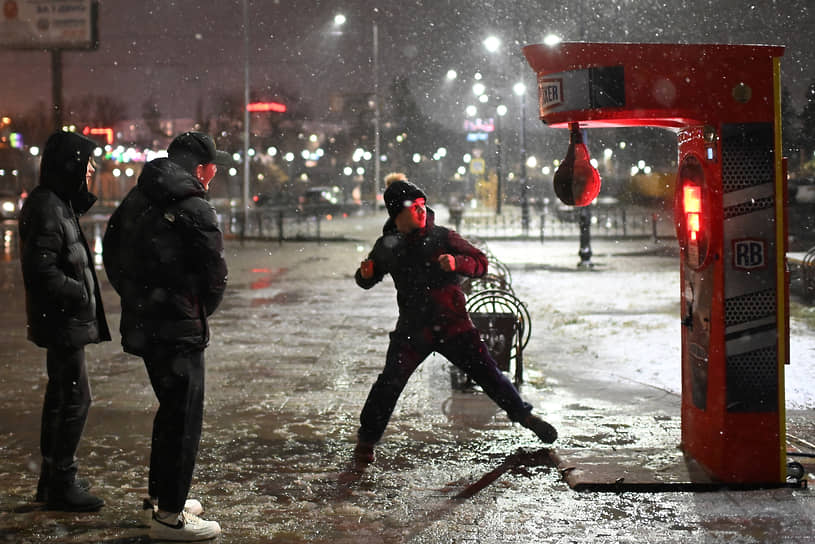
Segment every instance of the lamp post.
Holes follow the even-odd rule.
[[[242,195],[243,217],[241,228],[241,241],[244,240],[249,219],[249,195],[250,165],[249,150],[250,126],[249,128],[250,118],[249,105],[250,93],[249,29],[248,18],[248,0],[243,0],[242,7],[244,34],[244,127],[244,151],[243,155],[244,161],[244,165]]]
[[[520,172],[521,194],[521,222],[522,232],[525,237],[529,234],[529,208],[527,190],[527,162],[525,142],[526,136],[525,119],[526,87],[521,81],[514,85],[513,91],[520,97],[520,121],[521,125],[520,138]]]
[[[496,148],[496,215],[501,215],[502,187],[501,142],[500,128],[501,126],[500,118],[507,113],[506,106],[499,104],[496,108],[495,144]],[[501,40],[497,37],[492,35],[485,38],[482,43],[489,54],[497,52],[501,46]]]
[[[494,145],[495,143],[496,169],[496,215],[501,215],[502,197],[502,152],[501,129],[501,119],[508,111],[505,105],[499,103],[495,108]],[[489,103],[489,97],[487,93],[487,86],[481,81],[480,74],[476,74],[476,82],[472,88],[473,92],[480,103],[485,104]],[[467,116],[474,116],[477,112],[476,106],[467,106]]]
[[[501,130],[501,119],[507,112],[507,107],[500,103],[496,108],[496,113],[497,113],[495,130],[496,158],[496,215],[501,215],[502,211],[502,153]]]
[[[380,178],[381,148],[380,125],[379,74],[379,49],[378,26],[377,21],[372,21],[372,56],[373,78],[374,112],[374,159],[373,204],[376,205],[376,196],[379,188]],[[341,27],[346,21],[346,17],[340,13],[334,16],[334,27]]]
[[[439,147],[433,156],[433,159],[436,160],[437,166],[437,186],[442,188],[443,184],[443,166],[442,162],[444,158],[447,154],[447,149],[444,147]],[[444,187],[445,192],[447,187]]]
[[[374,88],[374,188],[373,202],[375,210],[376,204],[376,197],[379,189],[381,156],[380,147],[380,115],[378,75],[379,71],[378,62],[378,26],[375,20],[372,24]]]

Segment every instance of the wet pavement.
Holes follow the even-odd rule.
[[[815,542],[815,496],[810,488],[653,492],[597,492],[573,490],[555,465],[559,456],[581,451],[653,465],[655,469],[675,463],[679,438],[679,396],[649,379],[626,379],[600,365],[597,349],[583,327],[599,309],[557,299],[559,286],[583,282],[597,295],[621,289],[620,282],[636,273],[652,280],[655,287],[601,301],[613,327],[636,327],[638,313],[675,319],[678,314],[678,270],[670,248],[639,242],[594,242],[596,269],[577,272],[577,241],[489,242],[490,251],[509,265],[516,294],[528,304],[533,331],[524,355],[526,367],[522,395],[559,428],[561,439],[549,450],[532,433],[512,423],[480,392],[452,390],[449,364],[435,355],[419,368],[404,392],[372,466],[348,484],[341,476],[348,463],[361,406],[384,361],[388,333],[396,318],[395,294],[389,280],[367,292],[355,286],[352,274],[375,238],[382,218],[349,221],[348,242],[227,242],[231,281],[224,303],[212,321],[213,341],[207,352],[207,397],[203,437],[191,497],[199,498],[207,509],[203,517],[221,522],[221,543],[492,543]],[[80,453],[80,471],[108,503],[98,514],[71,514],[45,511],[32,501],[38,473],[39,418],[44,385],[44,352],[25,341],[23,299],[19,263],[11,256],[0,264],[0,543],[149,543],[138,513],[145,492],[150,431],[156,403],[141,360],[121,353],[118,340],[86,349],[94,399]],[[788,411],[788,432],[811,446],[815,441],[815,414],[811,408]],[[112,330],[118,330],[118,299],[102,275],[103,294]],[[632,346],[642,359],[651,356],[643,346]]]

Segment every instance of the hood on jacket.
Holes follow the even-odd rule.
[[[40,184],[56,193],[63,200],[72,203],[81,212],[86,211],[95,200],[94,196],[88,192],[86,177],[87,167],[92,152],[97,146],[96,142],[76,133],[59,131],[51,135],[46,142],[42,155],[40,171]]]
[[[181,166],[167,158],[160,158],[146,163],[138,180],[138,186],[148,199],[164,207],[170,204],[194,196],[206,198],[206,190],[193,174],[189,173]]]

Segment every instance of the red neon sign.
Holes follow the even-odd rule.
[[[247,111],[252,112],[272,112],[283,113],[287,111],[286,105],[281,103],[275,102],[255,102],[247,104]]]
[[[685,211],[687,215],[687,228],[690,240],[695,241],[698,239],[698,234],[701,229],[701,222],[700,218],[701,212],[701,190],[699,186],[691,185],[685,185],[683,189],[683,203]]]
[[[83,135],[101,135],[105,136],[106,143],[111,146],[114,140],[113,129],[111,128],[93,128],[86,126],[83,130]]]

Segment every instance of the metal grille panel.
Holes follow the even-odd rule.
[[[765,197],[767,198],[754,199],[741,203],[737,205],[728,207],[724,209],[724,218],[727,219],[747,214],[772,208],[774,207],[775,201],[774,197]]]
[[[775,347],[768,347],[727,358],[727,394],[726,407],[729,412],[774,412],[778,410],[778,394],[777,351]]]
[[[776,315],[776,294],[774,289],[769,289],[731,298],[725,300],[725,323],[727,327]]]
[[[767,123],[725,125],[722,130],[722,173],[723,189],[725,193],[739,190],[765,183],[772,183],[774,178],[774,155],[772,125]]]
[[[774,196],[775,157],[773,123],[723,124],[721,134],[723,192],[732,194],[728,200],[733,203],[724,210],[726,252],[731,251],[731,243],[736,240],[751,237],[765,242],[766,267],[749,272],[734,268],[731,255],[726,258],[725,281],[725,334],[728,339],[726,363],[726,410],[733,412],[769,412],[778,410],[778,347],[776,314],[777,308],[777,293],[775,287],[775,270],[772,266],[775,242],[767,233],[773,230],[767,223],[773,216],[766,211],[774,208]],[[757,215],[754,221],[738,218],[757,212],[765,212]]]

